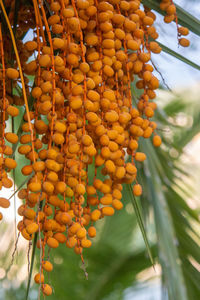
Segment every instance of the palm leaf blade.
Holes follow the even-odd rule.
[[[190,66],[198,70],[200,70],[200,66],[183,56],[178,53],[175,51],[169,48],[161,43],[157,41],[157,42],[161,47],[164,52],[174,57]]]

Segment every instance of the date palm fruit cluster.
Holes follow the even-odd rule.
[[[117,0],[68,0],[50,1],[33,0],[31,5],[20,4],[17,22],[14,17],[16,1],[6,0],[5,5],[9,21],[15,33],[17,51],[13,52],[13,43],[12,36],[1,24],[0,35],[1,68],[0,73],[0,111],[1,115],[0,134],[0,187],[12,188],[13,183],[9,176],[9,172],[18,166],[13,154],[16,146],[25,163],[20,171],[28,178],[26,186],[18,191],[18,197],[23,200],[23,205],[19,206],[18,213],[23,219],[18,223],[18,230],[25,239],[31,241],[37,233],[38,238],[37,245],[41,252],[40,271],[35,277],[35,282],[41,285],[44,295],[52,294],[52,287],[46,283],[46,272],[52,271],[53,267],[48,257],[46,249],[57,248],[60,243],[73,250],[82,257],[83,249],[91,247],[93,239],[96,235],[95,223],[106,216],[112,216],[116,211],[123,209],[122,184],[133,184],[133,194],[139,197],[142,193],[142,187],[137,181],[137,171],[136,162],[143,162],[147,156],[138,150],[139,138],[152,138],[155,147],[161,146],[161,139],[156,132],[156,123],[151,120],[157,105],[153,101],[157,95],[155,91],[159,86],[159,81],[153,73],[154,69],[151,63],[151,53],[161,53],[161,48],[155,40],[159,37],[154,24],[156,16],[149,8],[143,7],[140,0],[123,1]],[[9,126],[9,121],[17,116],[23,112],[23,121],[20,126],[20,134],[13,133]],[[169,1],[162,1],[161,4],[171,21],[175,13]],[[132,100],[132,81],[136,79],[136,88],[142,91],[134,106]],[[9,207],[10,200],[0,197],[0,206],[4,208]],[[29,29],[34,36],[24,43],[23,38]],[[184,35],[188,30],[179,28],[180,34]],[[1,0],[1,10],[3,5]]]

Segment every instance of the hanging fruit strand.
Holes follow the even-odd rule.
[[[21,80],[23,94],[27,115],[28,120],[29,128],[31,135],[31,142],[33,154],[33,159],[35,163],[34,146],[34,139],[32,127],[31,123],[29,110],[27,97],[23,73],[22,71],[20,59],[18,53],[16,44],[15,39],[6,11],[3,3],[2,0],[0,0],[0,4],[6,21],[7,25],[9,29],[13,45],[14,50],[16,57],[17,63],[19,68],[19,72]]]
[[[182,47],[189,47],[190,45],[190,41],[182,36],[186,36],[190,33],[189,32],[188,28],[184,27],[178,25],[178,18],[176,10],[176,7],[173,1],[174,0],[162,0],[160,4],[160,9],[165,11],[166,12],[166,16],[164,18],[164,22],[166,23],[170,23],[175,20],[177,28],[178,42]]]
[[[0,134],[1,138],[1,142],[0,147],[1,147],[1,151],[0,174],[0,185],[2,186],[3,169],[3,165],[5,146],[5,139],[4,141],[5,133],[5,129],[6,125],[5,121],[6,105],[6,82],[5,84],[6,76],[6,72],[4,58],[4,49],[3,44],[2,29],[1,22],[0,25],[0,50],[2,67],[1,71],[2,71],[0,74],[2,82],[2,96],[0,114],[1,122],[0,127],[1,125],[1,130]],[[3,215],[0,211],[0,221],[3,219]],[[6,203],[7,202],[7,205],[5,206],[9,206],[9,202],[5,201],[6,199],[3,201],[5,202],[4,207]],[[1,205],[0,205],[1,207],[3,206]]]

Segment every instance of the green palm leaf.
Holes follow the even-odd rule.
[[[175,51],[171,49],[159,42],[157,42],[161,47],[164,52],[174,57],[188,65],[198,70],[200,70],[200,66],[183,56],[178,53]]]

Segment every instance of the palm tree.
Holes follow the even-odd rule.
[[[135,299],[132,293],[140,286],[140,275],[149,272],[149,277],[160,277],[162,282],[162,299],[179,300],[196,300],[200,298],[199,273],[200,256],[199,251],[200,236],[198,231],[199,211],[190,207],[187,200],[193,196],[193,186],[187,179],[192,173],[184,162],[183,157],[184,149],[200,131],[200,112],[198,101],[185,100],[183,95],[177,96],[173,94],[173,98],[160,108],[155,116],[163,142],[161,149],[154,149],[150,141],[143,140],[140,144],[140,149],[147,154],[148,158],[144,165],[138,165],[140,175],[139,180],[143,187],[144,194],[138,199],[134,199],[129,185],[124,186],[123,196],[124,210],[117,213],[111,218],[101,220],[98,226],[98,235],[93,247],[85,253],[85,264],[89,277],[86,281],[79,258],[62,246],[51,254],[55,264],[54,272],[52,272],[50,279],[54,284],[57,299],[61,300],[68,299],[72,300],[83,299],[106,300]],[[187,27],[196,35],[200,35],[200,22],[181,7],[177,5],[177,10],[180,24]],[[163,51],[172,56],[199,70],[200,66],[165,45],[161,44]],[[16,289],[12,288],[5,295],[4,299],[24,299],[26,287],[22,285],[16,294]],[[143,0],[142,3],[160,14],[164,13],[159,8],[159,0]],[[188,126],[183,127],[178,124],[177,119],[180,112],[184,112],[186,120],[193,120]],[[19,187],[23,181],[15,173],[15,182]],[[32,292],[37,289],[33,285]],[[56,299],[54,295],[48,299]],[[130,293],[126,296],[127,288]],[[39,254],[36,250],[36,259]],[[135,92],[134,82],[132,88]],[[161,273],[159,270],[158,266],[161,266]],[[18,118],[18,124],[22,121]],[[141,289],[147,287],[142,285]]]

